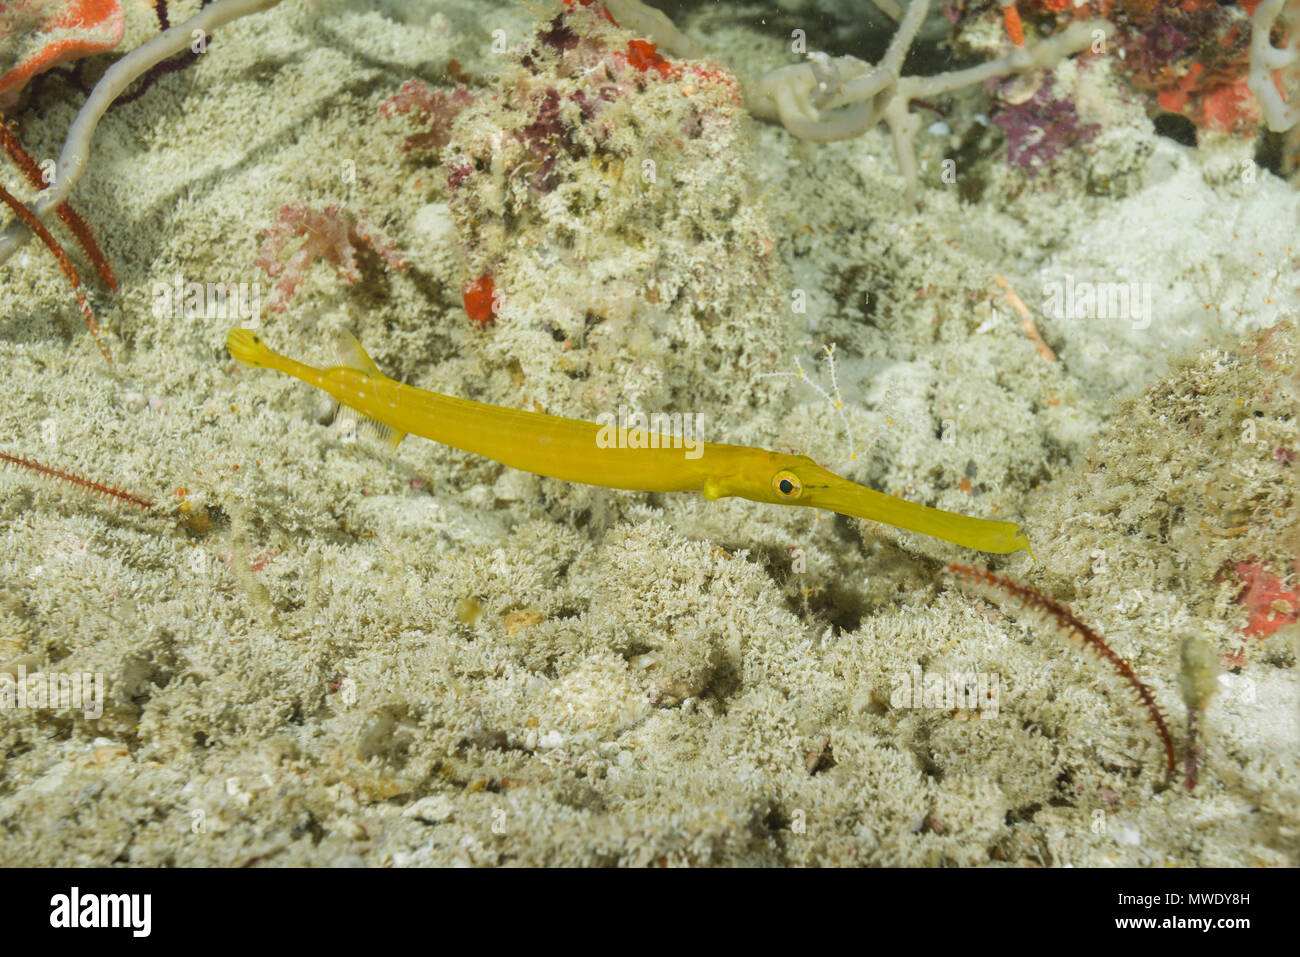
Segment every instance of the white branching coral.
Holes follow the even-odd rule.
[[[908,203],[916,201],[917,170],[913,142],[922,122],[909,108],[910,100],[936,97],[998,77],[1052,67],[1066,57],[1090,47],[1100,53],[1115,28],[1103,20],[1075,23],[1056,36],[978,66],[931,76],[902,77],[903,60],[929,12],[930,0],[912,0],[882,60],[874,66],[852,56],[831,57],[821,52],[809,53],[807,62],[778,69],[761,78],[750,92],[748,107],[756,116],[780,121],[789,132],[802,139],[825,142],[860,136],[883,120],[890,127],[899,168],[906,181]]]
[[[685,59],[698,59],[705,53],[692,41],[679,31],[665,14],[642,3],[638,0],[603,0],[618,24],[634,32],[648,36],[659,46],[675,57]]]
[[[1300,124],[1300,4],[1292,0],[1264,0],[1257,7],[1253,18],[1248,85],[1261,105],[1269,129],[1274,132],[1284,132]],[[1280,20],[1284,29],[1289,29],[1289,37],[1282,48],[1272,46],[1271,33]],[[1283,89],[1290,92],[1284,96]]]
[[[89,162],[91,141],[99,122],[112,104],[130,85],[162,61],[190,47],[197,37],[205,37],[215,28],[245,16],[265,11],[278,4],[281,0],[216,0],[182,23],[176,24],[116,61],[97,83],[70,128],[59,158],[54,182],[28,207],[37,218],[47,219],[68,197]],[[5,262],[33,236],[32,232],[20,221],[14,221],[0,235],[0,265]]]

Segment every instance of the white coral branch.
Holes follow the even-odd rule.
[[[1273,71],[1283,71],[1292,81],[1300,79],[1300,10],[1293,9],[1290,37],[1284,49],[1272,46],[1271,33],[1288,0],[1264,0],[1257,7],[1253,18],[1248,85],[1261,105],[1269,129],[1274,132],[1285,132],[1300,123],[1300,82],[1293,86],[1289,104],[1274,81]]]
[[[182,23],[176,24],[130,52],[112,65],[96,85],[71,126],[60,155],[53,184],[39,193],[37,200],[28,207],[39,219],[44,219],[69,197],[73,187],[85,169],[90,155],[90,143],[98,123],[112,103],[135,81],[158,63],[190,47],[196,34],[203,35],[235,19],[266,10],[278,4],[281,0],[216,0]],[[16,221],[0,234],[0,264],[6,262],[32,235],[25,225]]]
[[[756,116],[780,121],[790,133],[802,139],[823,142],[858,137],[883,120],[890,128],[900,169],[907,183],[907,202],[916,200],[916,166],[912,142],[920,126],[920,119],[909,111],[908,104],[912,99],[934,97],[983,82],[987,79],[1053,67],[1061,60],[1113,35],[1114,27],[1104,20],[1075,23],[1055,36],[976,67],[925,77],[901,77],[902,63],[929,10],[929,0],[912,0],[883,59],[875,67],[851,56],[831,58],[823,54],[809,54],[809,62],[780,68],[761,78],[751,91],[749,107]]]

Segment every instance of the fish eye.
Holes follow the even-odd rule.
[[[772,484],[773,489],[781,498],[793,500],[797,498],[802,494],[803,488],[802,482],[792,471],[782,470],[773,477]]]

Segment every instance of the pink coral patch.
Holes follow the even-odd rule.
[[[402,270],[406,268],[405,258],[378,231],[351,213],[333,205],[317,210],[301,205],[286,204],[281,207],[272,225],[264,231],[265,242],[255,261],[270,277],[278,279],[270,308],[277,312],[283,311],[312,264],[319,260],[333,265],[339,277],[350,283],[360,279],[356,257],[360,248],[367,247],[377,253],[391,269]],[[290,250],[288,257],[284,258],[285,249]]]
[[[1286,588],[1282,579],[1266,570],[1262,565],[1246,562],[1235,565],[1235,570],[1244,587],[1239,600],[1251,615],[1242,635],[1249,637],[1265,638],[1285,626],[1300,620],[1300,590]]]
[[[419,80],[412,79],[405,82],[397,93],[393,94],[380,105],[380,114],[386,118],[409,113],[414,109],[422,115],[422,122],[426,129],[422,132],[408,136],[402,148],[403,152],[420,149],[439,150],[449,142],[450,128],[457,114],[472,102],[475,97],[464,87],[454,89],[450,93],[432,90]]]
[[[124,18],[117,0],[11,0],[0,5],[0,69],[6,69],[0,80],[0,109],[13,106],[26,83],[35,75],[64,62],[113,49],[121,42],[124,30]]]

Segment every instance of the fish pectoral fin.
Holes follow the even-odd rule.
[[[701,490],[705,498],[710,501],[714,501],[731,494],[726,488],[724,482],[714,475],[705,480]]]

